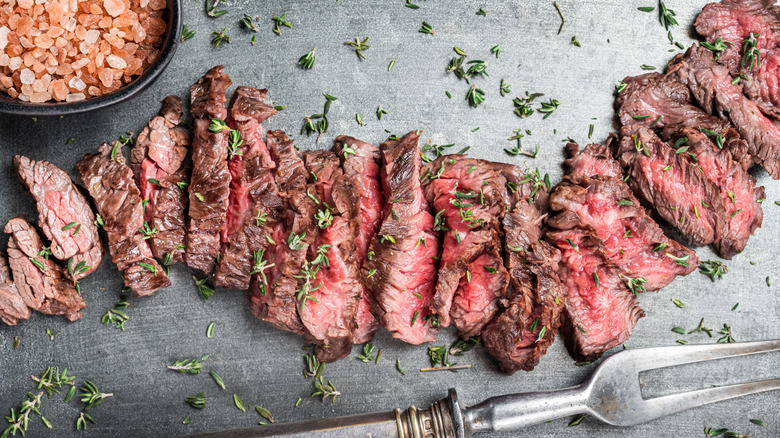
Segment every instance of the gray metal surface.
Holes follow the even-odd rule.
[[[419,127],[433,143],[470,146],[473,157],[537,166],[555,182],[561,177],[562,140],[568,136],[586,143],[590,123],[594,125],[593,141],[602,141],[613,128],[613,86],[623,76],[643,73],[640,64],[662,66],[674,54],[656,14],[635,9],[655,2],[590,1],[558,0],[568,21],[557,36],[560,21],[551,1],[418,1],[418,11],[403,7],[403,0],[367,2],[354,0],[267,2],[232,0],[227,6],[230,12],[217,19],[206,18],[201,1],[187,1],[183,19],[198,35],[182,44],[173,62],[156,85],[135,100],[98,113],[60,119],[0,118],[0,222],[22,214],[34,220],[36,208],[12,172],[11,157],[20,153],[57,163],[73,175],[73,165],[83,154],[129,130],[138,132],[159,107],[158,102],[167,94],[185,95],[188,86],[209,68],[223,62],[235,84],[269,88],[270,98],[288,107],[264,126],[291,132],[301,148],[329,147],[336,134],[348,134],[378,144],[389,131],[400,134]],[[87,304],[82,320],[74,323],[40,314],[14,328],[0,327],[0,411],[16,407],[34,386],[28,375],[41,374],[48,365],[66,366],[78,379],[87,378],[114,395],[89,412],[98,423],[78,432],[74,425],[83,404],[56,396],[44,401],[42,412],[55,426],[50,433],[36,417],[30,428],[32,436],[171,436],[256,425],[260,418],[253,410],[244,413],[234,408],[232,395],[237,392],[246,405],[259,404],[272,411],[277,421],[291,421],[429,405],[455,386],[466,405],[507,393],[565,388],[581,383],[596,365],[577,367],[557,341],[534,372],[504,376],[481,349],[455,360],[474,367],[458,373],[418,373],[427,363],[426,348],[405,345],[380,332],[374,343],[384,351],[379,364],[363,364],[353,356],[327,367],[325,374],[342,393],[334,405],[309,397],[313,384],[302,377],[302,339],[260,323],[248,312],[242,292],[220,289],[208,302],[201,299],[187,270],[180,266],[172,268],[172,287],[146,299],[131,298],[127,313],[133,316],[124,332],[100,323],[100,317],[117,302],[122,281],[109,260],[81,285]],[[779,258],[780,236],[780,185],[761,171],[755,174],[767,190],[764,223],[743,252],[728,263],[729,273],[716,284],[697,272],[676,281],[660,292],[641,295],[640,302],[648,315],[637,324],[627,348],[672,345],[681,337],[693,343],[716,342],[702,333],[681,336],[671,331],[674,326],[694,329],[701,318],[715,331],[728,323],[738,341],[780,338]],[[614,428],[590,419],[571,429],[565,419],[531,427],[521,436],[548,437],[589,436],[607,437],[700,436],[704,427],[725,427],[755,436],[780,436],[780,395],[768,393],[694,409],[633,428]],[[776,377],[780,358],[775,354],[648,372],[643,377],[643,391],[652,396],[722,384]],[[475,79],[488,96],[476,110],[465,103],[467,84],[444,72],[456,44],[472,58],[487,60],[490,77]],[[538,113],[525,120],[513,116],[511,99],[527,90],[560,100],[560,108],[544,121]],[[304,115],[322,111],[323,91],[338,97],[330,112],[331,129],[316,145],[313,138],[298,135]],[[691,21],[706,2],[671,0],[666,4],[676,11],[681,25],[672,29],[675,38],[688,46]],[[505,139],[517,128],[533,130],[524,140],[526,149],[539,145],[539,158],[509,157],[502,149],[513,144]],[[197,358],[209,353],[201,375],[182,375],[164,368],[179,358]],[[238,28],[237,21],[244,12],[261,17],[256,46],[250,45],[251,33]],[[364,62],[342,43],[357,36],[371,38]],[[228,25],[232,43],[215,50],[209,46],[210,34]],[[275,36],[270,18],[286,12],[293,27]],[[315,69],[299,70],[296,59],[316,46]],[[184,403],[185,396],[206,392],[206,409],[196,411]],[[502,99],[497,91],[501,77],[512,86],[512,94]],[[207,373],[214,369],[224,378],[227,390],[217,387]],[[435,36],[417,33],[424,20],[433,25]],[[703,260],[716,258],[709,248],[696,251]],[[207,324],[217,322],[213,339],[205,337]],[[445,329],[438,344],[451,343],[453,334]],[[374,114],[379,104],[389,112],[378,122]],[[500,42],[502,55],[497,60],[488,50]],[[398,357],[408,374],[404,377],[394,369]],[[363,114],[366,127],[356,125],[356,112]],[[51,342],[45,328],[62,333]],[[748,423],[751,417],[763,420],[764,428]],[[12,348],[14,335],[22,341],[17,351]],[[670,299],[680,299],[686,306],[678,309]],[[480,7],[487,11],[486,17],[474,15]],[[575,35],[583,47],[569,44]],[[181,424],[188,414],[193,423]]]

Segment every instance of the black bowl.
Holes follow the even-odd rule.
[[[153,84],[165,69],[173,57],[180,41],[181,31],[181,12],[182,0],[167,0],[167,6],[165,10],[164,17],[167,23],[167,28],[159,55],[152,65],[141,75],[112,93],[75,102],[62,102],[28,103],[12,97],[0,91],[0,113],[31,116],[59,116],[86,112],[104,108],[129,99],[138,94]]]

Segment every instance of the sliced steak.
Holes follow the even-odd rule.
[[[333,150],[340,156],[343,171],[359,207],[359,214],[358,218],[360,231],[355,241],[358,269],[362,269],[366,259],[371,241],[381,224],[383,204],[384,203],[380,178],[380,165],[381,155],[379,149],[375,146],[351,137],[339,136],[335,139]],[[372,339],[379,326],[379,322],[371,312],[373,297],[360,275],[361,294],[355,317],[356,327],[352,334],[354,344],[362,344],[368,342]]]
[[[620,162],[630,176],[628,182],[634,193],[643,203],[654,208],[662,218],[679,231],[692,245],[701,246],[716,242],[724,232],[726,223],[726,215],[720,196],[720,189],[711,181],[683,154],[677,154],[673,148],[663,142],[649,129],[634,125],[627,125],[620,129],[620,142],[617,155]]]
[[[667,285],[677,276],[684,276],[696,269],[698,262],[695,252],[666,237],[658,224],[648,216],[625,182],[620,179],[605,176],[581,177],[568,176],[556,186],[550,196],[550,206],[552,210],[561,213],[548,221],[548,225],[555,228],[564,227],[556,224],[567,223],[565,229],[581,223],[591,227],[604,244],[606,252],[612,262],[623,270],[621,277],[634,292],[642,290],[657,290]]]
[[[44,314],[63,315],[70,321],[78,320],[81,316],[80,310],[86,305],[74,286],[74,282],[66,277],[64,269],[51,260],[39,254],[44,245],[38,233],[33,226],[20,216],[9,221],[6,225],[4,231],[10,235],[8,245],[8,258],[17,291],[27,306]]]
[[[30,310],[20,295],[12,280],[11,274],[6,253],[2,252],[0,255],[0,319],[6,324],[12,326],[16,325],[19,320],[27,320],[30,316]]]
[[[316,212],[316,204],[306,194],[308,173],[300,156],[295,148],[294,142],[288,138],[283,131],[268,131],[267,138],[267,146],[276,166],[275,177],[279,192],[284,202],[279,220],[270,215],[271,220],[266,221],[264,238],[271,244],[264,252],[266,267],[264,272],[255,274],[248,292],[249,306],[255,316],[280,329],[302,334],[307,333],[297,311],[297,297],[305,284],[303,269],[308,269],[307,252],[316,235],[316,225],[314,219]]]
[[[144,211],[144,220],[155,233],[148,239],[153,255],[168,264],[181,262],[184,258],[186,242],[186,211],[188,198],[187,187],[191,164],[187,160],[188,151],[191,144],[191,137],[187,130],[179,125],[182,115],[182,99],[176,96],[168,96],[163,100],[160,115],[154,117],[139,135],[131,151],[129,162],[142,198],[147,201]]]
[[[562,261],[559,273],[567,289],[567,298],[565,302],[565,319],[563,329],[565,339],[570,352],[575,358],[591,361],[596,359],[608,350],[619,345],[627,340],[639,318],[645,315],[637,303],[633,293],[628,290],[620,277],[620,269],[611,262],[603,244],[591,227],[578,225],[569,229],[551,230],[547,232],[547,238],[561,251]]]
[[[506,236],[505,262],[510,275],[510,283],[506,298],[502,299],[503,310],[482,332],[482,341],[487,351],[498,363],[502,371],[510,375],[520,369],[530,371],[536,366],[554,340],[556,331],[561,326],[563,305],[566,300],[566,290],[559,279],[557,271],[561,253],[542,239],[541,227],[542,217],[535,205],[520,202],[504,216],[503,225]]]
[[[569,158],[564,161],[564,167],[569,175],[580,177],[588,177],[596,175],[601,175],[616,178],[622,178],[622,170],[619,163],[613,158],[609,147],[596,144],[589,144],[581,152],[577,143],[567,143],[566,148]]]
[[[438,322],[430,310],[436,284],[436,261],[439,245],[437,234],[434,230],[434,217],[428,212],[420,182],[420,148],[418,143],[420,131],[413,131],[397,140],[388,140],[380,146],[383,157],[382,181],[386,200],[381,228],[373,238],[362,271],[365,284],[372,293],[375,300],[372,310],[386,329],[396,338],[415,345],[435,341]]]
[[[708,113],[728,118],[747,144],[749,153],[757,163],[761,164],[773,179],[780,179],[780,128],[771,120],[764,116],[756,105],[742,94],[741,86],[732,84],[732,79],[725,67],[715,64],[711,52],[703,47],[693,46],[686,53],[673,58],[668,72],[688,87],[698,104]]]
[[[231,177],[228,165],[228,145],[229,129],[224,129],[214,133],[210,128],[213,119],[224,121],[227,115],[225,90],[232,84],[228,75],[223,73],[223,66],[218,66],[211,69],[190,88],[191,102],[191,112],[193,120],[192,173],[189,189],[189,217],[185,258],[188,266],[208,274],[213,272],[220,250],[220,234],[225,225],[228,207]]]
[[[147,296],[172,284],[152,254],[144,228],[143,207],[140,192],[134,182],[132,172],[127,165],[117,142],[114,147],[104,142],[98,149],[98,154],[88,154],[76,164],[82,180],[105,222],[104,229],[107,234],[110,252],[113,260],[123,277],[125,285],[135,292],[136,296]]]
[[[680,144],[688,148],[686,156],[719,188],[721,200],[726,212],[726,228],[717,243],[717,249],[720,256],[729,260],[744,249],[749,238],[757,228],[761,226],[763,215],[760,200],[765,198],[764,187],[756,187],[755,179],[731,159],[731,155],[728,149],[719,150],[706,134],[694,129],[685,128],[678,135],[686,140],[680,140]]]
[[[268,246],[268,242],[264,237],[266,225],[262,223],[271,214],[277,219],[283,202],[280,196],[273,176],[275,165],[262,139],[263,133],[261,122],[277,112],[273,107],[265,103],[267,91],[246,87],[238,87],[232,98],[227,125],[238,133],[237,146],[229,151],[229,168],[231,177],[229,201],[226,224],[221,233],[222,250],[215,277],[215,285],[243,290],[249,289],[254,255]]]
[[[103,249],[95,223],[95,216],[88,202],[63,170],[46,161],[35,161],[23,156],[15,156],[13,160],[20,180],[34,197],[39,214],[38,220],[45,235],[51,243],[51,252],[57,259],[87,268],[73,272],[75,281],[88,275],[96,270],[102,261]]]
[[[436,212],[435,231],[443,231],[439,273],[432,308],[442,326],[449,326],[452,319],[463,339],[478,335],[498,310],[498,299],[504,295],[508,282],[508,275],[501,258],[500,219],[503,215],[506,183],[499,167],[490,162],[468,158],[463,155],[447,155],[436,159],[424,167],[424,182],[428,181],[424,188],[426,199]]]

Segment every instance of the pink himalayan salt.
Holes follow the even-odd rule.
[[[113,17],[117,17],[121,14],[127,9],[127,5],[126,5],[124,0],[103,0],[103,5],[107,13]]]

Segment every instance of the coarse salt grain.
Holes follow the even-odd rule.
[[[35,80],[35,75],[33,71],[27,68],[20,70],[20,80],[22,84],[32,84]]]
[[[117,69],[123,69],[127,67],[127,65],[126,61],[118,56],[112,54],[106,57],[106,61],[110,67]]]
[[[86,85],[83,80],[82,80],[78,77],[74,76],[69,82],[69,87],[77,91],[83,91],[86,87]]]
[[[0,26],[0,50],[4,50],[8,43],[8,34],[10,33],[10,29],[6,26],[2,26],[1,28]]]
[[[74,94],[69,94],[65,97],[66,102],[72,102],[84,100],[86,99],[86,96],[82,93],[72,93]]]
[[[85,37],[85,42],[90,43],[88,44],[93,44],[97,41],[100,36],[101,31],[95,30],[88,30]]]

